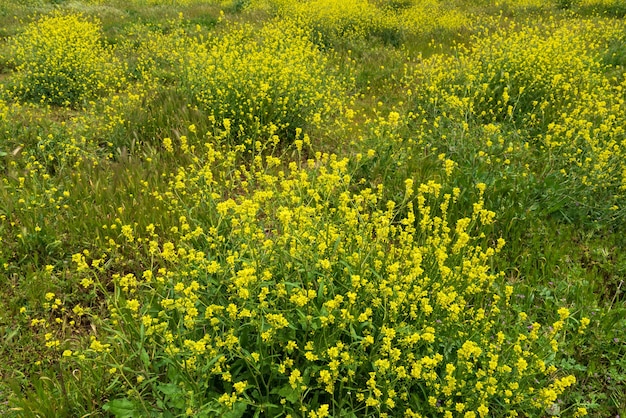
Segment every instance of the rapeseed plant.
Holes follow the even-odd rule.
[[[307,123],[320,126],[321,122],[342,109],[341,91],[343,87],[337,78],[330,74],[325,59],[304,30],[292,23],[275,21],[267,24],[258,31],[247,25],[233,28],[224,35],[197,46],[184,57],[181,89],[214,121],[228,121],[233,138],[240,137],[250,149],[255,147],[254,141],[278,135],[281,140],[293,140],[297,129],[303,129]]]
[[[157,404],[175,413],[197,414],[265,411],[272,414],[342,415],[354,410],[362,414],[445,416],[462,412],[480,415],[540,412],[550,407],[573,381],[573,376],[559,376],[553,364],[560,340],[568,331],[569,310],[559,310],[560,323],[526,328],[528,319],[506,314],[512,287],[500,292],[502,275],[489,269],[490,261],[504,247],[504,239],[487,246],[480,232],[494,222],[495,214],[484,207],[485,184],[476,184],[478,199],[466,217],[457,217],[454,208],[462,190],[432,180],[417,186],[407,180],[404,198],[396,202],[383,200],[383,188],[355,190],[350,161],[332,154],[318,153],[308,160],[286,161],[268,155],[255,157],[248,167],[240,165],[238,155],[246,155],[245,147],[229,148],[225,130],[203,146],[205,152],[171,174],[170,189],[161,195],[173,212],[181,213],[174,241],[162,241],[154,225],[145,232],[120,223],[102,260],[96,263],[80,253],[73,256],[73,270],[90,278],[88,286],[103,287],[98,271],[117,258],[119,245],[134,249],[136,256],[153,260],[144,271],[113,275],[114,292],[107,297],[108,314],[90,319],[98,331],[83,349],[68,348],[49,331],[45,341],[60,353],[67,366],[86,375],[97,369],[108,383],[109,408],[123,403],[148,414]],[[61,309],[64,301],[52,293],[43,307],[62,322],[79,320],[77,312],[86,315],[80,306]]]
[[[273,1],[279,15],[296,20],[309,27],[315,33],[321,35],[322,39],[330,41],[340,38],[363,37],[377,33],[389,28],[390,15],[367,0],[352,0],[337,2],[326,0],[316,0],[311,2]]]
[[[424,2],[407,2],[401,5],[396,2],[357,0],[337,2],[326,0],[318,0],[305,2],[288,0],[251,1],[251,9],[262,8],[269,9],[279,16],[289,19],[294,19],[309,29],[319,40],[322,44],[330,45],[348,40],[378,38],[395,46],[412,37],[430,35],[444,31],[455,33],[471,26],[471,18],[466,14],[449,5],[445,5],[435,0]]]
[[[616,39],[623,39],[623,32],[610,20],[595,22],[579,22],[570,27],[560,25],[553,21],[539,26],[506,27],[476,37],[471,47],[458,47],[456,56],[436,55],[426,60],[410,73],[408,87],[415,92],[410,99],[416,105],[412,110],[412,116],[417,123],[428,122],[430,132],[447,131],[453,126],[464,135],[476,129],[488,132],[512,132],[505,135],[498,133],[495,141],[488,135],[480,146],[479,157],[489,164],[495,163],[504,167],[505,176],[521,176],[525,178],[548,178],[540,181],[559,185],[549,206],[567,212],[573,207],[587,216],[615,224],[622,217],[623,152],[624,138],[621,121],[624,117],[621,79],[607,76],[614,70],[604,62],[600,52]],[[527,163],[511,167],[511,153],[523,149]]]
[[[76,107],[84,104],[89,100],[100,95],[114,91],[123,85],[124,79],[111,49],[102,43],[100,26],[99,22],[89,20],[79,14],[65,14],[54,12],[28,25],[23,32],[12,40],[12,44],[16,73],[12,88],[13,94],[18,98],[45,104]]]
[[[501,416],[586,415],[594,406],[595,391],[586,386],[610,360],[612,370],[619,370],[620,329],[612,322],[610,339],[601,327],[613,318],[598,314],[563,284],[581,288],[598,261],[577,262],[575,253],[553,263],[547,250],[540,261],[528,243],[504,243],[534,209],[532,197],[553,180],[562,196],[609,211],[618,229],[626,186],[624,160],[624,78],[619,58],[604,51],[624,39],[617,24],[605,19],[581,22],[569,15],[533,24],[480,16],[487,29],[450,53],[424,58],[382,42],[375,46],[406,64],[405,88],[379,99],[359,94],[344,100],[346,84],[333,69],[333,42],[365,48],[378,36],[403,41],[443,33],[476,32],[478,17],[436,1],[267,1],[278,17],[256,25],[226,22],[246,2],[133,0],[133,4],[160,11],[203,3],[219,3],[228,9],[213,33],[180,18],[161,24],[125,24],[115,53],[129,61],[126,79],[105,79],[103,89],[86,89],[75,102],[19,103],[10,95],[0,101],[0,267],[3,279],[0,318],[7,346],[36,351],[24,369],[23,386],[15,385],[14,405],[25,415],[117,415],[238,416],[265,413],[270,416]],[[577,275],[572,281],[528,290],[538,278],[524,275],[524,250],[539,264],[536,276]],[[99,28],[99,24],[78,15],[52,14],[26,27],[25,34],[53,19]],[[396,88],[401,74],[376,62],[382,89]],[[346,50],[349,78],[365,68]],[[100,30],[90,41],[107,58],[114,50],[102,46]],[[504,3],[515,10],[536,7],[531,0]],[[148,104],[170,112],[166,117],[140,109]],[[579,360],[598,347],[595,366]],[[260,3],[252,0],[249,11],[234,18],[248,20]],[[9,77],[8,85],[21,80],[24,68]],[[619,284],[610,304],[619,305]],[[558,235],[547,230],[546,246]],[[33,377],[45,373],[42,385]]]
[[[472,20],[471,16],[464,12],[435,0],[418,2],[405,8],[398,13],[396,19],[396,24],[401,32],[408,35],[424,35],[428,34],[433,35],[440,31],[447,31],[455,33],[464,30],[470,29],[472,25]]]

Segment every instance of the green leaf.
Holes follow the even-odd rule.
[[[165,395],[165,403],[167,406],[167,408],[183,409],[185,406],[185,399],[183,391],[179,385],[172,383],[168,383],[166,384],[162,384],[157,387],[157,390]]]
[[[103,405],[103,409],[113,415],[117,418],[133,418],[141,416],[137,411],[134,403],[126,398],[121,399],[117,399],[110,401]]]
[[[271,393],[275,393],[284,398],[288,401],[292,403],[294,403],[298,401],[300,396],[300,392],[297,388],[295,389],[291,387],[292,386],[288,384],[274,391]]]
[[[169,384],[162,384],[157,387],[157,390],[166,395],[170,397],[180,393],[181,391],[180,387],[176,384],[172,383],[167,383]]]
[[[229,411],[222,414],[221,416],[225,418],[241,418],[244,414],[247,408],[247,403],[243,402],[237,402],[233,405],[233,409]]]
[[[145,367],[149,367],[151,362],[149,356],[147,352],[144,348],[141,348],[140,357],[141,360]]]
[[[18,327],[11,331],[6,331],[6,334],[4,338],[6,344],[10,343],[13,338],[20,332],[20,328],[18,325]]]

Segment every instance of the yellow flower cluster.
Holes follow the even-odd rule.
[[[320,35],[323,42],[377,36],[385,41],[396,43],[405,36],[430,35],[439,30],[454,32],[471,26],[471,20],[468,15],[447,4],[434,0],[416,2],[412,1],[400,2],[392,1],[348,0],[341,1],[323,0],[302,1],[286,0],[256,0],[251,2],[251,8],[268,8],[285,19],[294,19],[309,28],[316,34]]]
[[[601,15],[607,15],[624,16],[624,4],[619,0],[581,0],[575,3],[581,8],[591,10]]]
[[[78,106],[97,96],[114,90],[120,86],[123,81],[123,77],[115,58],[110,48],[103,45],[101,37],[100,22],[89,20],[79,14],[62,14],[57,12],[43,17],[27,26],[25,31],[12,40],[12,45],[17,74],[12,91],[17,97],[40,103],[67,106]]]
[[[348,0],[339,2],[328,0],[315,0],[307,2],[302,2],[286,0],[273,2],[281,16],[298,20],[328,38],[334,39],[338,37],[362,37],[381,29],[387,25],[387,16],[383,11],[367,0]]]
[[[120,144],[120,138],[124,136],[130,119],[146,98],[149,90],[142,85],[128,86],[124,73],[124,66],[117,59],[112,48],[104,46],[99,21],[76,14],[64,14],[56,12],[44,16],[25,27],[24,31],[10,40],[16,65],[16,69],[6,86],[0,93],[8,97],[14,96],[11,101],[0,101],[0,124],[6,144],[2,147],[22,156],[10,161],[11,169],[24,170],[34,177],[60,171],[64,166],[77,168],[82,165],[99,164],[102,160],[113,156],[112,151],[127,148],[129,144]],[[21,103],[15,99],[27,99],[36,103]],[[50,103],[61,107],[50,107]]]
[[[4,100],[0,99],[0,123],[4,123],[8,118],[9,110],[9,106]]]
[[[436,0],[416,1],[411,6],[400,10],[395,19],[395,24],[402,33],[413,35],[431,35],[437,33],[437,31],[448,31],[452,33],[457,33],[458,31],[471,28],[473,24],[471,15],[452,7],[449,3],[443,3]]]
[[[406,197],[398,202],[383,200],[383,187],[373,190],[353,182],[351,160],[319,152],[304,162],[257,156],[247,166],[239,163],[246,147],[230,148],[218,137],[204,144],[205,154],[197,154],[194,164],[178,168],[171,174],[170,190],[156,193],[172,211],[181,211],[177,242],[161,242],[153,224],[143,233],[129,225],[120,224],[118,241],[153,260],[153,266],[139,274],[116,274],[113,278],[117,290],[109,300],[110,312],[87,349],[68,358],[88,364],[107,364],[130,378],[166,376],[186,400],[180,406],[201,414],[207,402],[222,412],[250,404],[250,395],[270,399],[286,413],[327,416],[329,405],[349,405],[380,416],[475,416],[538,412],[549,406],[572,382],[571,377],[556,379],[546,354],[557,335],[565,332],[569,310],[560,310],[559,329],[517,326],[522,317],[505,318],[511,287],[501,296],[496,290],[500,275],[489,270],[490,260],[503,248],[504,240],[485,247],[479,233],[493,223],[495,214],[484,207],[485,184],[477,184],[479,198],[465,218],[456,218],[450,213],[462,191],[433,180],[416,186],[406,180]],[[141,339],[141,353],[134,354],[138,346],[115,331],[121,327]],[[83,253],[74,257],[82,275],[91,268]],[[245,390],[246,382],[255,382],[256,396]],[[107,257],[114,257],[118,244],[114,240]],[[208,393],[209,399],[198,398],[199,393]],[[200,215],[206,222],[190,221]],[[163,402],[174,402],[165,395]]]
[[[270,138],[276,135],[281,139],[294,139],[296,130],[312,123],[319,125],[324,117],[342,110],[341,93],[344,89],[336,78],[330,74],[325,59],[303,29],[292,23],[276,21],[268,23],[258,30],[249,25],[231,28],[225,35],[209,39],[206,43],[195,45],[179,64],[182,71],[182,91],[190,96],[200,108],[208,113],[213,121],[228,122],[224,127],[232,132],[233,137],[245,137],[251,149],[254,145],[253,141],[258,137]]]
[[[608,45],[623,43],[624,35],[620,25],[608,19],[593,21],[575,21],[565,27],[552,19],[540,25],[511,23],[475,37],[471,47],[458,47],[455,55],[436,55],[407,70],[407,87],[413,91],[413,119],[424,124],[424,130],[437,131],[445,124],[463,132],[482,131],[485,139],[478,156],[489,164],[500,164],[510,173],[511,156],[520,155],[516,176],[545,175],[546,168],[555,169],[556,182],[569,185],[567,193],[560,189],[556,192],[567,205],[577,205],[606,218],[617,216],[613,212],[621,209],[626,188],[625,139],[624,82],[621,76],[615,77],[606,50]],[[523,165],[523,158],[531,165]]]
[[[132,56],[133,87],[118,85],[113,51],[101,45],[99,25],[77,15],[52,14],[32,24],[13,42],[19,59],[15,93],[39,102],[84,108],[77,110],[0,102],[0,127],[18,128],[17,113],[27,125],[41,115],[64,119],[23,150],[22,159],[11,159],[0,192],[12,202],[8,215],[12,243],[40,240],[47,251],[42,213],[58,214],[85,203],[76,195],[111,180],[115,186],[127,180],[129,200],[99,203],[105,215],[96,228],[99,250],[76,252],[61,271],[50,264],[40,273],[52,282],[75,282],[73,297],[50,291],[43,296],[43,317],[29,317],[32,333],[60,359],[62,369],[76,371],[68,385],[105,381],[94,390],[94,400],[121,396],[147,415],[167,410],[178,416],[251,415],[322,417],[348,415],[430,417],[540,416],[557,409],[561,395],[576,383],[575,377],[557,370],[565,337],[584,335],[592,320],[560,306],[550,324],[517,309],[514,289],[493,266],[506,241],[493,233],[497,215],[490,209],[492,182],[459,172],[469,168],[458,156],[496,167],[497,175],[535,178],[553,166],[574,192],[608,194],[607,203],[618,208],[626,190],[624,81],[599,53],[607,43],[623,41],[621,29],[605,19],[563,27],[553,22],[518,27],[501,16],[500,29],[486,31],[453,54],[406,61],[405,101],[369,113],[349,110],[344,114],[357,135],[349,147],[360,147],[354,157],[318,151],[311,139],[323,129],[342,128],[343,121],[327,122],[345,109],[345,86],[314,41],[316,31],[333,40],[346,36],[352,40],[387,34],[428,35],[440,30],[458,31],[473,25],[473,18],[437,1],[386,1],[270,0],[266,2],[280,18],[261,24],[225,24],[208,36],[200,28],[190,29],[182,17],[158,28],[128,25],[133,38],[115,52]],[[167,134],[142,139],[131,122],[143,103],[155,103],[158,97],[174,97],[202,118],[181,131],[164,123]],[[129,127],[138,139],[155,144],[123,161],[131,144],[115,142]],[[81,165],[103,163],[115,174],[80,171]],[[139,206],[154,211],[142,218],[130,212]],[[62,187],[54,171],[69,168]],[[517,7],[532,7],[534,0],[514,2]],[[476,148],[466,156],[454,146]],[[131,0],[139,3],[164,4],[163,0]],[[114,149],[121,162],[109,165]],[[129,179],[140,165],[141,179]],[[382,167],[383,174],[366,172],[372,167]],[[68,63],[55,65],[61,54]],[[585,407],[571,413],[586,415]]]

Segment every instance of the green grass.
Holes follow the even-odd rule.
[[[473,28],[408,37],[391,34],[328,40],[319,45],[331,74],[343,80],[346,108],[324,113],[325,120],[302,127],[314,144],[299,151],[296,144],[266,147],[264,152],[242,151],[219,123],[213,123],[177,86],[176,67],[153,68],[154,73],[167,76],[140,80],[136,52],[149,33],[169,33],[180,28],[202,39],[227,33],[230,27],[221,23],[219,4],[142,5],[137,2],[49,2],[41,0],[0,4],[0,85],[10,85],[14,77],[8,42],[35,16],[56,8],[97,17],[102,21],[103,42],[113,45],[129,74],[128,81],[113,94],[71,109],[17,103],[10,97],[0,95],[0,356],[0,415],[31,416],[107,416],[104,405],[116,416],[137,416],[157,408],[183,410],[184,396],[167,379],[192,387],[188,377],[165,371],[166,355],[150,352],[164,364],[147,365],[143,352],[125,338],[145,338],[131,329],[110,330],[110,305],[125,306],[127,297],[113,277],[171,265],[149,256],[147,242],[126,242],[120,228],[130,224],[138,237],[147,237],[151,225],[157,225],[159,246],[169,241],[210,253],[213,248],[207,238],[181,239],[181,215],[193,225],[209,225],[220,217],[210,195],[194,188],[191,177],[183,178],[187,188],[176,187],[177,173],[198,174],[204,163],[205,143],[214,142],[231,160],[222,160],[215,188],[223,198],[246,199],[247,181],[263,183],[254,176],[255,154],[280,156],[284,161],[265,170],[268,176],[278,176],[292,158],[304,165],[319,149],[350,158],[351,193],[382,187],[378,207],[384,210],[387,200],[400,202],[393,222],[407,215],[405,179],[413,179],[416,185],[434,179],[462,190],[450,214],[454,220],[469,215],[480,196],[476,184],[485,183],[484,206],[496,212],[495,223],[484,227],[475,245],[490,246],[503,237],[507,244],[490,262],[492,271],[504,273],[494,284],[496,294],[511,284],[515,289],[501,322],[523,331],[520,312],[547,327],[559,319],[558,308],[567,307],[572,315],[555,364],[561,376],[572,373],[578,382],[563,393],[558,408],[564,416],[573,416],[578,407],[586,407],[591,417],[626,416],[626,247],[623,206],[614,212],[598,205],[607,196],[582,185],[578,176],[562,180],[560,161],[533,143],[530,135],[518,121],[504,117],[498,120],[499,133],[488,133],[481,116],[427,103],[428,78],[413,78],[433,56],[455,57],[473,45],[469,35],[481,33]],[[464,10],[492,29],[516,21],[524,29],[530,15],[540,23],[553,14],[562,27],[608,15],[622,25],[624,14],[617,1],[588,7],[574,2],[566,12],[556,4],[539,8],[460,1],[449,6]],[[110,364],[98,363],[79,384],[60,352],[45,346],[45,332],[54,332],[64,346],[76,351],[89,345],[89,335],[120,337],[119,355],[128,359],[128,377],[139,371],[147,376],[147,384],[110,378]],[[599,56],[605,72],[618,85],[623,78],[626,53],[619,38],[614,38]],[[45,307],[47,292],[62,295],[64,306],[86,306],[92,313],[75,326],[68,323],[73,314],[54,312]],[[256,23],[273,19],[269,11],[250,10],[237,1],[224,9],[227,21]],[[307,258],[291,259],[287,248],[275,252],[294,268],[275,271],[305,281],[319,273]],[[246,257],[274,268],[270,255],[239,237],[220,244],[219,261],[243,243],[256,250]],[[106,267],[78,272],[71,256],[86,251],[89,259],[106,255]],[[271,414],[278,395],[264,385],[248,401]],[[273,240],[278,217],[268,206],[256,221],[266,225],[265,238]],[[221,380],[202,394],[216,393],[234,390]],[[488,137],[497,144],[489,149],[491,160],[479,155]],[[52,323],[47,329],[31,324],[34,318],[46,318]],[[188,274],[194,264],[172,265],[173,271]],[[307,398],[313,406],[328,403],[324,395]],[[584,317],[591,319],[585,333],[576,332]],[[93,288],[80,285],[87,275],[97,281]],[[446,175],[444,160],[454,160],[454,169]],[[619,117],[625,113],[623,101],[614,110]],[[237,227],[221,222],[222,233]],[[286,385],[280,396],[295,397]],[[347,405],[336,401],[338,417]],[[174,150],[170,152],[164,138],[172,138]],[[182,137],[196,149],[187,153]],[[98,379],[109,379],[108,387],[99,387]],[[340,204],[329,194],[328,207]],[[14,107],[3,116],[3,103]],[[275,201],[288,208],[294,201]],[[149,370],[160,370],[158,375],[148,376]],[[356,267],[345,261],[345,270]],[[331,215],[325,221],[339,222]],[[302,191],[304,202],[311,197]]]

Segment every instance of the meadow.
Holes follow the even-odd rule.
[[[20,417],[446,417],[626,417],[626,4],[623,0],[113,0],[16,0],[0,2],[0,415]]]

